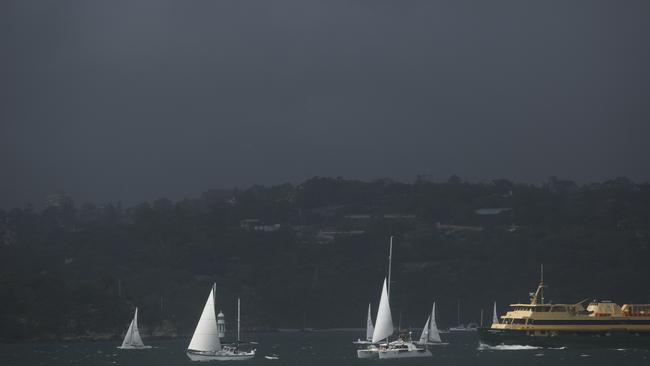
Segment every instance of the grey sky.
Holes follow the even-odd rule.
[[[584,183],[624,175],[638,181],[650,180],[650,67],[650,1],[604,1],[260,1],[0,1],[0,208],[42,202],[47,194],[62,188],[77,201],[122,201],[128,204],[164,196],[175,199],[196,195],[209,188],[298,182],[315,175],[365,179],[389,177],[410,182],[419,173],[443,179],[454,173],[468,180],[487,180],[500,177],[536,183],[553,174]]]

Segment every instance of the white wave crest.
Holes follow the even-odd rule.
[[[538,347],[526,345],[507,345],[501,344],[503,345],[492,346],[482,343],[480,343],[478,349],[479,350],[492,350],[507,351],[530,350],[534,350],[541,349],[541,347]]]

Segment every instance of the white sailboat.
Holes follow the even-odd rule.
[[[434,301],[431,314],[427,320],[424,327],[420,338],[418,343],[422,345],[447,345],[448,343],[443,343],[440,336],[440,332],[437,326],[435,314],[435,303]]]
[[[193,361],[211,361],[215,360],[219,361],[232,360],[246,360],[254,358],[255,354],[255,350],[246,352],[239,349],[239,330],[240,308],[238,299],[238,341],[236,345],[230,346],[222,346],[219,338],[219,334],[215,312],[214,298],[216,285],[213,285],[190,343],[187,350],[188,357]]]
[[[426,348],[411,342],[400,339],[389,343],[389,337],[393,334],[394,330],[389,300],[390,288],[390,279],[388,286],[385,279],[382,292],[377,317],[372,339],[372,343],[378,343],[386,340],[386,344],[381,344],[377,352],[379,359],[409,358],[418,357],[432,357],[431,352]],[[391,241],[389,260],[389,280],[391,272],[390,270],[392,259],[392,236]]]
[[[385,278],[383,286],[375,325],[370,342],[373,343],[365,349],[361,349],[357,350],[358,358],[379,358],[379,348],[376,344],[391,336],[394,330],[392,321],[392,317],[389,304],[387,285],[387,281]]]
[[[153,348],[150,346],[145,346],[140,336],[137,322],[138,316],[138,308],[136,307],[134,316],[125,335],[122,345],[117,348],[124,349],[146,349]]]
[[[409,358],[416,357],[431,357],[432,355],[428,349],[417,344],[399,339],[390,343],[388,339],[393,333],[393,325],[389,302],[389,297],[385,280],[380,302],[375,329],[373,335],[373,343],[377,343],[386,340],[386,343],[379,346],[378,355],[379,359]]]
[[[372,336],[372,342],[379,342],[386,340],[386,344],[381,344],[377,353],[380,359],[404,358],[419,357],[432,357],[431,351],[426,348],[412,342],[406,341],[401,338],[390,343],[388,339],[393,333],[393,321],[390,312],[390,308],[386,286],[386,282],[384,280],[384,288],[381,294],[381,300],[377,314],[377,322],[375,325],[375,331]]]
[[[371,329],[372,321],[370,311],[370,303],[369,306],[366,335],[367,341],[359,344],[368,344],[365,348],[358,349],[357,354],[358,358],[378,358],[378,353],[379,349],[373,340],[375,334],[378,330],[374,325]],[[392,261],[392,243],[393,237],[390,238],[389,252],[388,283],[388,287],[386,287],[386,279],[384,282],[384,287],[382,290],[381,300],[383,300],[385,290],[386,298],[386,302],[385,307],[387,303],[388,294],[390,287],[390,281]],[[380,308],[378,309],[377,322],[376,326],[379,326],[380,316],[382,310],[382,306],[380,302]],[[392,316],[390,319],[390,323],[391,335],[393,330],[392,325]],[[390,317],[390,310],[388,306],[388,314]],[[386,321],[386,319],[382,319],[382,323]]]
[[[492,324],[499,324],[499,319],[497,313],[496,301],[495,303],[494,301],[493,311],[493,315]]]
[[[369,302],[368,306],[367,321],[366,332],[366,336],[365,340],[363,340],[359,339],[353,342],[353,344],[371,344],[372,342],[372,337],[374,330],[374,326],[372,321],[371,312],[371,305]]]
[[[381,297],[379,301],[379,308],[377,311],[377,321],[370,337],[370,344],[367,348],[359,349],[357,351],[357,358],[379,358],[379,348],[376,344],[391,336],[393,333],[393,318],[390,312],[390,306],[388,303],[388,289],[386,283],[386,279],[384,279],[384,285],[381,291]]]

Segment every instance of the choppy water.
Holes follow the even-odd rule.
[[[369,365],[373,364],[390,365],[448,365],[452,366],[475,365],[587,365],[591,366],[608,365],[650,365],[650,350],[620,349],[548,349],[512,346],[494,347],[479,346],[476,334],[445,334],[450,345],[433,347],[433,358],[390,360],[356,360],[356,347],[350,343],[360,334],[348,332],[324,332],[322,333],[266,333],[253,335],[252,338],[259,342],[256,359],[249,361],[240,361],[236,364],[277,366],[292,365]],[[85,366],[108,365],[148,365],[165,366],[178,365],[193,366],[220,364],[219,362],[197,363],[189,361],[184,353],[189,340],[146,342],[156,348],[145,350],[118,350],[119,342],[76,343],[0,344],[0,366],[29,365],[81,365]],[[276,360],[268,360],[263,356],[272,354],[280,357]]]

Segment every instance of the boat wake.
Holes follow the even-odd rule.
[[[486,344],[480,343],[478,347],[478,350],[489,350],[508,351],[531,350],[535,350],[540,349],[543,347],[538,347],[526,345],[503,345],[491,346]]]

